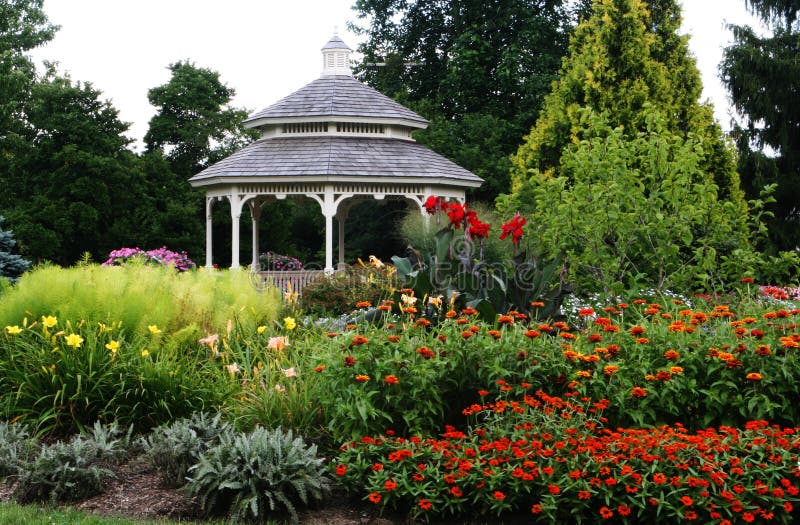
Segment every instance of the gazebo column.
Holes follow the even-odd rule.
[[[345,263],[345,223],[349,213],[350,205],[347,203],[341,203],[337,212],[336,217],[338,225],[338,266],[341,270]]]
[[[331,189],[327,188],[323,198],[323,204],[322,209],[325,220],[325,265],[324,270],[326,274],[331,274],[334,272],[333,263],[333,220],[336,213],[336,209],[334,201],[334,196]]]
[[[254,199],[248,202],[252,220],[252,260],[251,267],[254,272],[260,270],[259,253],[260,249],[259,244],[260,244],[259,231],[259,222],[263,204],[263,202],[258,202]]]
[[[232,236],[231,243],[232,247],[231,258],[231,269],[240,268],[240,224],[242,201],[239,196],[237,188],[234,188],[229,197],[231,207],[232,229]]]
[[[213,268],[213,249],[212,236],[213,216],[212,212],[213,208],[213,204],[216,198],[212,197],[206,196],[206,262],[205,266],[209,269]]]

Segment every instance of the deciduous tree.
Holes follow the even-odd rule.
[[[490,200],[508,188],[508,155],[517,148],[520,136],[533,124],[565,51],[572,20],[565,1],[553,0],[469,0],[465,1],[427,0],[358,0],[354,6],[358,17],[370,24],[357,30],[367,38],[359,50],[365,55],[356,73],[363,81],[414,109],[431,121],[429,129],[415,134],[417,140],[484,178],[486,182],[473,196]]]
[[[151,119],[144,140],[148,151],[161,150],[170,162],[174,173],[187,179],[212,163],[223,158],[252,140],[254,134],[243,129],[241,123],[247,116],[247,111],[228,106],[236,91],[221,82],[219,73],[210,69],[198,67],[189,61],[173,63],[168,68],[172,74],[170,80],[165,84],[148,90],[148,98],[151,104],[157,108],[157,113]]]

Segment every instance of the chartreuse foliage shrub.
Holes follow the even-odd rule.
[[[464,410],[474,420],[463,432],[450,427],[437,437],[400,437],[387,434],[365,436],[342,447],[342,451],[331,463],[331,469],[343,485],[380,509],[404,510],[420,521],[518,513],[527,514],[530,523],[595,523],[614,518],[614,523],[740,523],[761,519],[779,523],[793,523],[800,500],[796,465],[800,448],[797,436],[800,428],[772,426],[765,421],[752,421],[740,429],[723,426],[691,431],[679,424],[634,429],[605,425],[604,412],[610,402],[571,395],[560,397],[533,390],[529,384],[504,383],[499,396],[488,396]]]
[[[226,379],[220,368],[195,339],[193,347],[184,349],[164,345],[161,330],[152,324],[152,332],[145,336],[129,333],[118,324],[106,324],[95,321],[69,322],[50,315],[5,326],[0,336],[0,418],[24,422],[40,433],[67,435],[100,421],[107,422],[115,421],[124,426],[134,425],[140,432],[178,417],[187,416],[208,406],[218,406],[237,386]]]
[[[258,427],[247,433],[223,434],[218,444],[200,455],[198,464],[191,468],[187,489],[190,494],[197,499],[202,509],[209,514],[225,514],[237,520],[262,520],[271,514],[284,515],[288,512],[293,522],[298,522],[297,505],[308,505],[320,501],[330,488],[324,458],[317,455],[316,445],[307,446],[301,438],[279,428],[270,430]]]
[[[202,331],[222,330],[232,318],[253,329],[275,319],[280,305],[279,295],[271,291],[259,292],[252,284],[246,271],[209,271],[204,269],[177,273],[173,268],[130,263],[123,266],[80,265],[70,268],[44,266],[27,273],[12,290],[4,293],[0,308],[0,326],[19,324],[26,315],[29,321],[50,315],[74,322],[85,320],[92,323],[120,323],[128,334],[148,335],[150,325],[157,326],[167,337],[187,327],[195,327]]]

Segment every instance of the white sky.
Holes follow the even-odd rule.
[[[147,101],[147,90],[169,81],[168,64],[187,58],[198,66],[219,71],[223,82],[238,92],[231,105],[254,111],[266,107],[317,78],[323,69],[320,51],[337,26],[340,37],[353,49],[359,42],[346,28],[346,22],[356,20],[351,0],[152,0],[129,2],[109,0],[45,0],[44,8],[51,22],[61,26],[53,41],[32,53],[35,59],[57,61],[73,80],[90,81],[119,110],[121,119],[132,124],[129,136],[140,142],[155,110]],[[682,0],[684,7],[684,31],[692,35],[691,47],[703,76],[704,97],[713,100],[718,121],[729,130],[730,113],[725,92],[718,79],[717,70],[723,48],[732,38],[724,23],[754,23],[744,8],[744,0]]]

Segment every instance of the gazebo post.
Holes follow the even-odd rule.
[[[340,205],[336,215],[338,226],[338,267],[343,267],[345,260],[345,223],[348,216],[350,205],[343,203]]]
[[[238,193],[238,188],[234,187],[233,190],[229,196],[229,200],[231,205],[232,231],[232,236],[231,243],[232,247],[231,258],[231,269],[240,268],[240,256],[239,252],[240,248],[240,225],[241,209],[242,203]]]
[[[260,267],[259,258],[260,245],[259,230],[259,222],[263,204],[263,202],[256,202],[254,198],[248,202],[252,220],[252,260],[251,267],[253,271],[259,271]]]
[[[212,213],[215,197],[207,197],[206,198],[206,262],[205,266],[209,269],[213,268],[213,248],[212,237],[213,215]]]
[[[334,272],[333,263],[333,220],[336,210],[332,189],[327,185],[323,196],[322,211],[325,218],[325,263],[324,272],[329,275]]]

